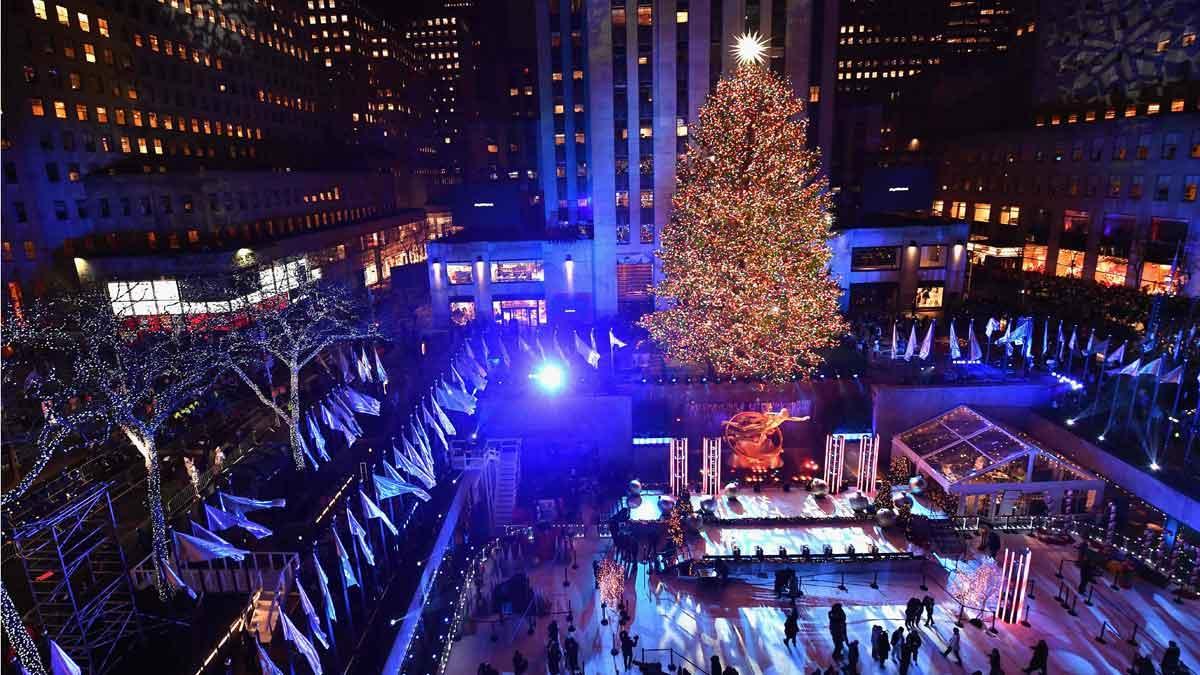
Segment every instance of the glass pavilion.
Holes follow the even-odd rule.
[[[993,517],[1087,512],[1101,499],[1105,483],[1101,478],[1043,447],[1027,435],[1009,430],[967,406],[959,406],[895,436],[892,442],[893,457],[902,456],[913,462],[918,472],[946,492],[958,497],[958,515]]]

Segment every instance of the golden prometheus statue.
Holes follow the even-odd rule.
[[[723,423],[725,440],[733,451],[733,464],[734,468],[764,470],[777,469],[782,466],[783,439],[780,427],[786,421],[807,421],[810,417],[793,417],[789,415],[788,410],[784,408],[776,412],[741,411]]]

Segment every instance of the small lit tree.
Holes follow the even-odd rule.
[[[109,425],[120,433],[139,454],[147,471],[147,506],[150,518],[156,586],[162,598],[171,593],[159,570],[169,560],[166,525],[162,501],[158,439],[172,415],[198,398],[213,383],[219,362],[207,336],[181,315],[181,306],[156,308],[163,313],[152,317],[134,314],[131,308],[155,303],[152,298],[114,298],[97,288],[48,298],[26,311],[23,317],[9,320],[11,345],[32,367],[28,380],[32,395],[41,401],[46,423],[39,433],[39,459],[33,472],[16,488],[23,492],[52,454],[81,438],[99,439],[85,434],[84,428]],[[142,292],[132,287],[121,292],[135,294]],[[117,306],[127,309],[119,315],[113,311]]]
[[[670,221],[663,227],[660,256],[664,278],[653,290],[666,307],[643,318],[642,324],[673,360],[711,365],[717,372],[738,375],[762,375],[778,381],[821,363],[820,350],[832,346],[845,327],[838,310],[840,288],[828,272],[831,198],[817,152],[807,147],[805,110],[788,83],[761,64],[764,46],[749,37],[739,40],[737,71],[720,81],[699,113],[699,123],[691,131],[691,143],[678,168],[678,181]]]
[[[252,304],[244,304],[231,315],[236,326],[223,341],[223,361],[254,394],[261,403],[269,408],[288,429],[293,461],[298,471],[305,468],[304,448],[300,426],[302,420],[301,373],[319,354],[339,343],[380,337],[377,326],[364,318],[367,312],[345,286],[305,278],[294,280],[286,294]],[[272,393],[271,362],[287,370],[288,396],[286,403],[278,403]],[[266,381],[261,385],[254,375],[260,372],[266,373]]]

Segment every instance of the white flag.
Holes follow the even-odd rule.
[[[920,359],[924,360],[928,359],[931,353],[935,321],[931,319],[931,321],[921,345],[919,356]]]
[[[893,360],[897,358],[898,352],[898,339],[897,322],[893,321],[893,327],[891,345],[891,357]]]
[[[302,607],[308,619],[309,625],[313,634],[326,650],[329,648],[329,642],[322,629],[315,610],[302,584],[298,583],[296,585],[299,593]]]
[[[916,340],[915,321],[910,328],[910,335],[907,343],[904,357],[906,361],[910,361],[914,356],[916,345]]]
[[[365,518],[369,519],[380,519],[386,528],[394,535],[398,535],[398,530],[385,513],[373,502],[367,496],[361,489],[359,491],[360,499],[364,512]]]
[[[585,342],[581,339],[577,332],[574,335],[575,349],[586,361],[592,368],[598,368],[599,361],[600,357],[598,352],[593,349]]]
[[[284,675],[284,673],[277,667],[264,650],[262,644],[256,640],[257,654],[259,664],[262,675]]]
[[[71,658],[53,639],[48,639],[50,650],[50,662],[52,675],[81,675],[82,671],[80,667]]]
[[[288,617],[286,613],[281,610],[279,615],[283,626],[284,638],[294,644],[299,652],[305,657],[315,675],[322,675],[322,668],[319,655],[310,641],[297,628]]]
[[[626,347],[628,344],[620,340],[616,337],[612,329],[610,327],[609,335],[610,347],[621,348]]]
[[[358,522],[348,504],[347,505],[346,514],[350,531],[352,535],[358,543],[359,548],[368,564],[374,567],[375,561],[372,549],[367,541],[367,535],[366,531]]]
[[[949,342],[950,352],[952,360],[961,360],[961,353],[957,338],[953,320],[950,323],[950,331]]]

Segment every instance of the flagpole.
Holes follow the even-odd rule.
[[[1145,428],[1145,434],[1148,441],[1149,438],[1151,423],[1157,402],[1158,395],[1161,382],[1161,365],[1158,369],[1159,372],[1155,374],[1155,382],[1151,401],[1147,412],[1147,416]]]
[[[1112,423],[1121,384],[1120,374],[1118,374],[1113,396],[1110,406],[1110,411],[1104,428],[1101,434],[1102,437],[1106,435],[1110,428]]]
[[[326,631],[329,637],[335,663],[340,665],[341,661],[336,642],[333,625],[328,606],[323,613],[326,626]],[[316,545],[314,544],[312,550],[312,554],[314,567],[319,565],[319,558],[317,555]],[[323,604],[328,597],[324,591],[322,600]],[[318,580],[323,572],[317,572]]]
[[[1068,366],[1066,371],[1066,375],[1070,376],[1073,368],[1073,357],[1075,348],[1072,344],[1068,344]],[[1077,337],[1077,325],[1073,327],[1072,337],[1073,339]]]
[[[341,583],[344,606],[350,636],[355,635],[354,621],[348,591],[349,586],[344,573],[339,574]],[[337,521],[336,514],[331,519],[331,529],[336,529]],[[341,571],[342,562],[339,554],[339,571]]]
[[[1127,416],[1126,426],[1131,426],[1132,422],[1133,412],[1136,400],[1136,395],[1139,387],[1140,375],[1137,373],[1133,373],[1133,389],[1131,393],[1131,398]]]
[[[1180,381],[1176,384],[1177,388],[1168,422],[1167,430],[1164,436],[1163,447],[1163,453],[1165,453],[1175,426],[1175,419],[1177,415],[1183,388],[1183,377],[1186,375],[1188,359],[1185,359],[1182,365],[1182,370],[1180,374]]]

